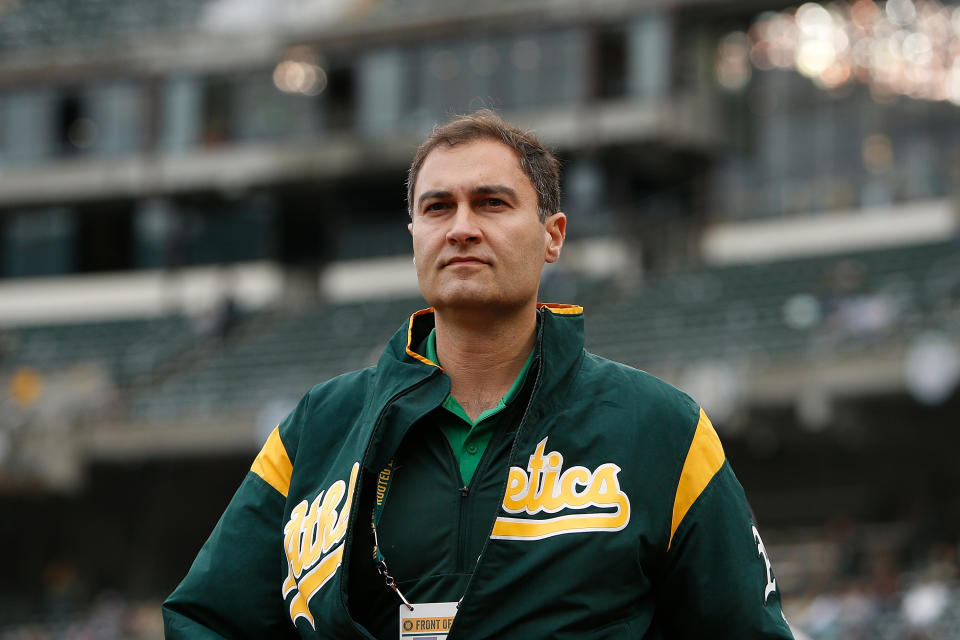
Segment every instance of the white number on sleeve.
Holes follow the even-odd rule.
[[[753,537],[756,542],[759,556],[763,558],[766,568],[766,578],[767,582],[764,592],[764,602],[765,604],[770,594],[776,590],[776,581],[773,575],[772,566],[756,526],[752,526]]]

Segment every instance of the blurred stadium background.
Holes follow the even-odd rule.
[[[762,527],[792,624],[813,639],[960,639],[960,463],[960,235],[960,6],[925,0],[856,1],[798,5],[770,0],[490,0],[0,0],[0,639],[154,639],[162,636],[158,605],[182,577],[268,432],[314,382],[372,362],[385,339],[420,305],[405,224],[404,174],[413,149],[433,124],[453,114],[488,106],[535,132],[562,157],[569,238],[563,261],[546,273],[542,299],[585,305],[588,349],[648,370],[690,391],[713,417]]]

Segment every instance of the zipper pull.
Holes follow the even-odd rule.
[[[469,488],[468,486],[464,486],[459,489],[459,493],[460,493],[462,498],[466,498],[468,496],[469,492]]]

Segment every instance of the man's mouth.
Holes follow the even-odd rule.
[[[449,259],[444,266],[469,265],[481,265],[488,264],[487,262],[479,258],[470,256],[460,256]]]

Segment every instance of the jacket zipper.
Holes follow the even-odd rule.
[[[363,455],[360,461],[360,468],[354,489],[354,494],[356,498],[351,506],[348,521],[347,534],[344,544],[343,560],[340,568],[341,574],[339,581],[341,604],[346,615],[353,625],[354,629],[363,637],[372,640],[376,640],[372,634],[358,624],[351,616],[345,595],[343,579],[348,569],[353,530],[357,522],[357,511],[359,510],[360,494],[363,478],[363,469],[373,443],[374,437],[388,408],[401,397],[415,390],[433,378],[441,370],[437,367],[424,379],[398,392],[383,405],[378,415]]]
[[[464,485],[458,490],[460,494],[459,504],[458,529],[458,544],[456,562],[455,568],[458,573],[465,571],[466,538],[465,523],[465,513],[467,509],[467,502],[470,490],[468,486]]]
[[[542,347],[542,340],[538,340],[537,349],[537,356],[538,366],[532,389],[514,438],[507,461],[508,466],[515,457],[521,434],[531,407],[539,389],[543,370]],[[462,608],[467,597],[479,567],[486,552],[501,505],[498,503],[480,553],[478,557],[476,566],[471,574],[457,608]],[[447,640],[451,640],[455,637],[456,619],[454,619]],[[508,478],[505,478],[498,495],[504,496],[507,486]],[[470,487],[464,487],[469,491]]]
[[[481,476],[489,465],[489,445],[485,449],[469,483],[463,484],[463,479],[460,473],[459,462],[451,444],[444,433],[437,427],[440,434],[447,446],[457,479],[461,485],[458,490],[460,497],[458,501],[458,523],[457,527],[458,541],[454,567],[456,572],[461,573],[468,571],[468,564],[466,556],[467,540],[468,534],[466,524],[468,520],[466,514],[471,488],[477,477]],[[529,400],[521,420],[521,424],[529,405]],[[534,379],[534,388],[538,379]]]
[[[469,498],[473,485],[477,478],[482,476],[490,464],[490,448],[489,443],[484,451],[469,483],[459,488],[460,498],[458,502],[459,508],[458,529],[459,541],[457,552],[455,568],[457,572],[462,573],[475,568],[476,562],[471,566],[466,555],[468,533],[466,524],[469,520],[466,516]],[[459,465],[456,460],[455,454],[453,454],[458,479],[462,482],[459,470]],[[448,448],[453,451],[448,440]]]
[[[454,570],[459,573],[465,571],[464,557],[466,552],[465,531],[465,512],[470,489],[468,485],[464,485],[456,454],[448,438],[438,426],[436,430],[440,438],[445,442],[451,464],[453,468],[453,472],[457,478],[459,498],[457,502],[457,540]]]

